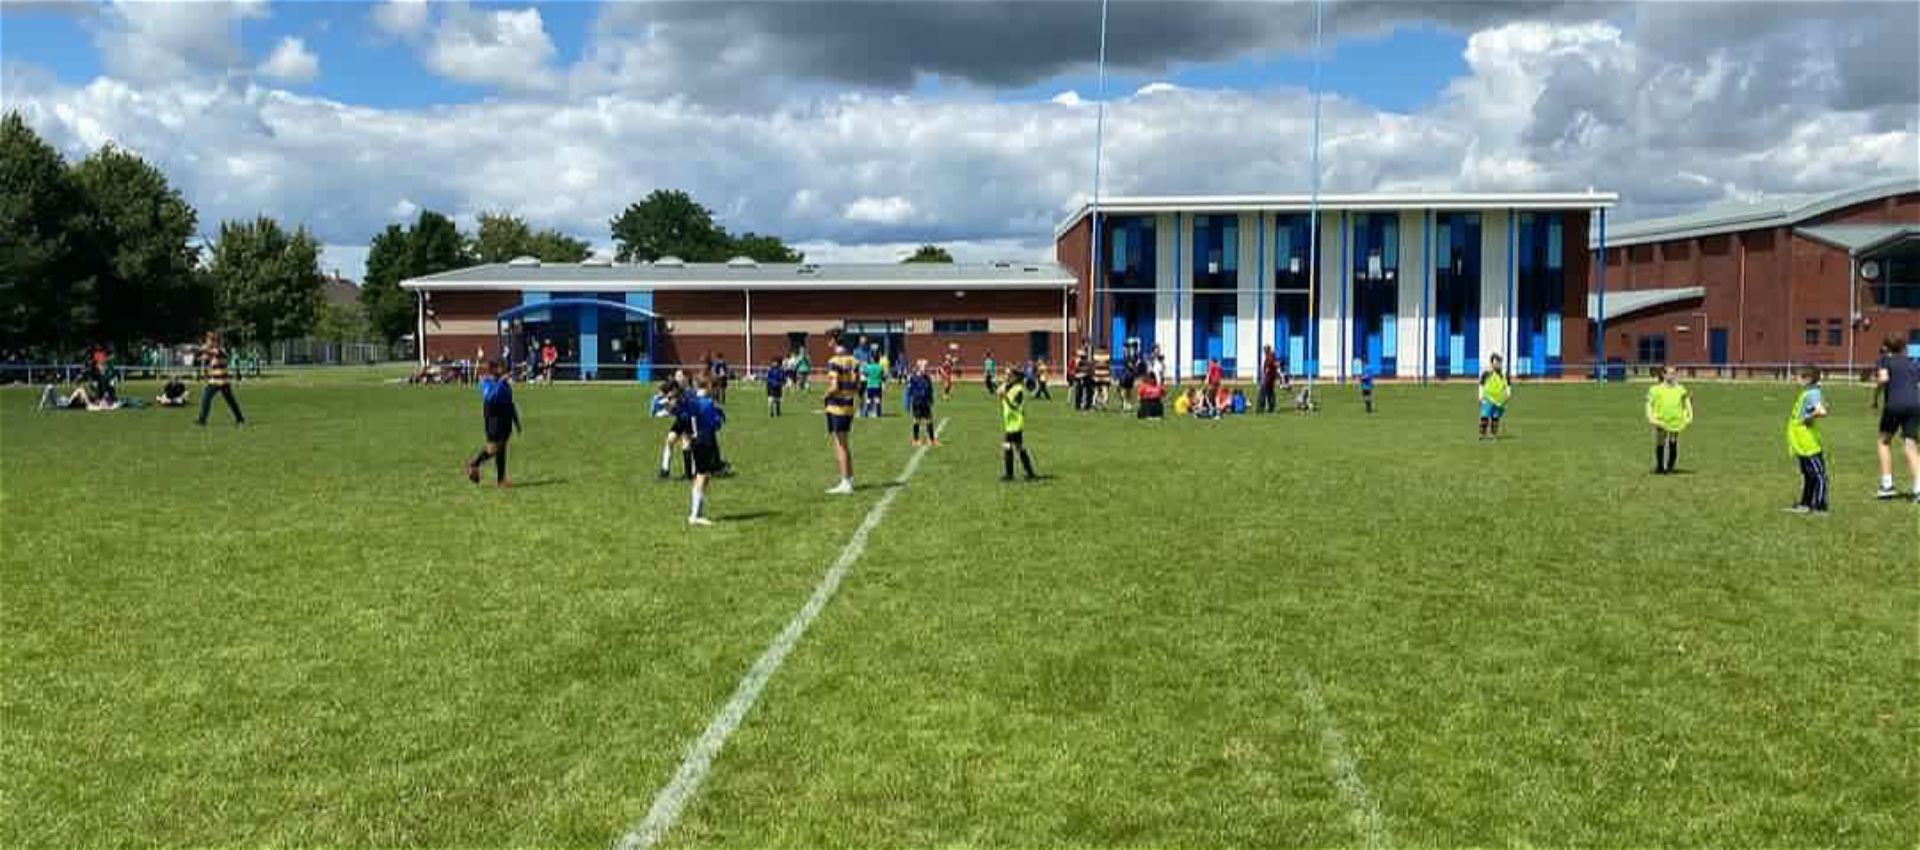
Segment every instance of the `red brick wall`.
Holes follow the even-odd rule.
[[[1093,216],[1087,216],[1071,227],[1056,240],[1056,261],[1070,271],[1078,281],[1074,295],[1074,305],[1079,327],[1099,327],[1104,324],[1099,317],[1089,315],[1088,311],[1098,305],[1093,297],[1090,273],[1092,226]],[[1077,335],[1072,342],[1077,345],[1079,341]]]
[[[1589,214],[1583,211],[1569,211],[1564,214],[1562,229],[1564,242],[1562,254],[1565,274],[1561,348],[1563,361],[1568,364],[1583,364],[1592,362],[1593,354],[1586,319],[1586,296],[1591,277],[1590,265],[1592,257],[1588,242]]]

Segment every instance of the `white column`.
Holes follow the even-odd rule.
[[[1339,211],[1323,211],[1320,215],[1317,297],[1319,301],[1317,336],[1319,376],[1330,378],[1340,375],[1341,344],[1348,329],[1348,322],[1341,321],[1342,294],[1348,287],[1344,272],[1342,229],[1345,225]]]
[[[1171,370],[1177,361],[1177,353],[1173,350],[1175,325],[1174,316],[1175,245],[1174,218],[1173,214],[1158,214],[1155,218],[1156,263],[1155,276],[1155,341],[1161,348]]]
[[[1261,229],[1265,215],[1257,213],[1247,213],[1239,216],[1238,287],[1236,311],[1237,378],[1251,378],[1257,376],[1260,357],[1257,310],[1260,306],[1256,288],[1260,286],[1261,256]]]
[[[1420,329],[1426,318],[1421,312],[1421,292],[1430,271],[1425,269],[1422,236],[1426,214],[1420,210],[1401,210],[1398,219],[1399,261],[1397,276],[1398,301],[1396,320],[1397,376],[1415,378],[1427,373],[1420,357]]]
[[[1510,258],[1508,242],[1509,214],[1506,210],[1488,209],[1481,213],[1481,306],[1479,322],[1479,354],[1481,369],[1487,369],[1492,354],[1499,353],[1511,369],[1512,353],[1506,350],[1508,342],[1508,326],[1512,307],[1507,301],[1508,266]]]

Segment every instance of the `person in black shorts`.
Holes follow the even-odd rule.
[[[717,435],[725,424],[725,412],[711,393],[719,379],[706,375],[698,381],[696,392],[690,398],[683,397],[681,406],[687,411],[687,420],[690,427],[689,448],[692,476],[691,502],[688,524],[692,526],[705,526],[713,524],[705,515],[706,491],[710,477],[724,473],[726,466],[721,454]]]
[[[937,446],[937,435],[932,413],[934,393],[932,379],[927,373],[927,361],[921,360],[916,363],[912,376],[908,380],[905,394],[912,420],[912,446],[923,446],[922,432],[924,431],[924,445]]]
[[[1899,336],[1889,335],[1881,345],[1881,355],[1876,372],[1875,402],[1881,406],[1877,451],[1880,475],[1876,498],[1891,499],[1899,495],[1893,484],[1891,443],[1897,434],[1901,440],[1908,468],[1914,481],[1913,498],[1920,502],[1920,445],[1915,444],[1920,438],[1920,364],[1906,355],[1904,342]]]
[[[505,369],[499,361],[487,360],[481,364],[483,375],[480,385],[482,398],[485,445],[464,467],[465,476],[476,485],[480,482],[480,466],[490,457],[494,460],[496,487],[505,488],[511,485],[506,475],[508,442],[515,432],[522,428]]]

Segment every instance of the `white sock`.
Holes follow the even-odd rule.
[[[1893,476],[1890,474],[1880,476],[1880,487],[1883,489],[1893,489]]]
[[[692,496],[691,509],[690,518],[703,516],[704,508],[704,493],[696,491]]]
[[[663,445],[660,463],[660,469],[664,472],[670,472],[671,468],[671,461],[674,447],[671,444]]]

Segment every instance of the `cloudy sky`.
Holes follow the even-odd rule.
[[[0,98],[71,157],[113,141],[158,162],[198,208],[207,231],[220,219],[264,213],[307,226],[329,245],[329,263],[356,276],[373,232],[430,207],[468,223],[479,211],[508,210],[606,246],[608,218],[657,187],[687,189],[734,229],[778,233],[820,260],[885,259],[922,240],[950,244],[963,259],[1048,256],[1052,225],[1092,192],[1099,4],[1090,0],[835,2],[800,0],[593,3],[217,2],[9,3],[0,8]],[[1326,190],[1619,190],[1627,219],[1727,201],[1920,175],[1920,5],[1913,2],[1571,2],[1327,0],[1320,77]],[[1312,3],[1113,0],[1111,4],[1103,192],[1112,194],[1306,191],[1314,72]]]

